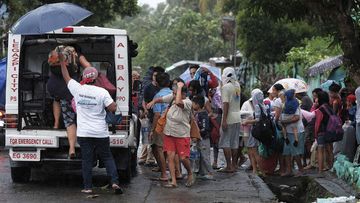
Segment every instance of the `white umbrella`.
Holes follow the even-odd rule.
[[[295,91],[295,93],[300,93],[309,91],[308,90],[308,86],[306,82],[302,80],[294,78],[285,78],[280,80],[273,84],[280,84],[286,89],[284,90],[294,89]],[[271,87],[268,92],[271,93],[272,91],[272,87]]]
[[[196,73],[194,77],[195,78],[199,77],[201,72],[202,72],[203,68],[207,68],[210,71],[216,76],[218,80],[221,80],[221,70],[220,68],[211,66],[207,64],[200,64],[200,68],[196,71]],[[187,82],[191,80],[190,72],[189,67],[187,70],[180,75],[180,78]]]

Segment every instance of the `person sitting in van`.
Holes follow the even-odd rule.
[[[86,68],[83,72],[81,84],[75,80],[71,78],[63,54],[59,52],[59,57],[62,75],[67,86],[71,94],[74,98],[77,112],[77,130],[78,142],[81,148],[82,160],[82,172],[84,185],[84,189],[80,191],[87,194],[92,192],[92,171],[94,150],[96,150],[98,156],[104,163],[108,174],[111,178],[111,184],[112,188],[116,194],[120,194],[123,192],[118,183],[118,175],[117,170],[110,148],[110,143],[108,126],[105,120],[106,114],[105,108],[106,109],[111,112],[115,112],[117,108],[116,104],[113,100],[108,91],[103,88],[95,86],[95,81],[98,75],[98,71],[93,67]]]
[[[47,84],[47,88],[50,94],[54,99],[53,105],[54,123],[54,129],[59,128],[60,113],[62,113],[65,127],[66,127],[69,144],[69,158],[74,159],[75,157],[76,131],[76,114],[73,110],[71,106],[71,101],[73,97],[70,92],[66,85],[62,76],[59,68],[60,64],[58,50],[62,49],[63,53],[66,57],[66,65],[69,71],[70,77],[78,81],[80,78],[80,72],[78,64],[85,68],[92,66],[87,60],[81,53],[80,49],[76,50],[74,47],[61,45],[52,50],[49,54],[48,62],[50,66],[50,76]]]

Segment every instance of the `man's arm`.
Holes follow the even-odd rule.
[[[223,129],[227,129],[227,121],[226,121],[228,116],[229,104],[228,102],[223,102],[223,110],[222,125]]]
[[[152,128],[152,132],[156,131],[155,130],[155,128],[157,124],[158,120],[161,116],[159,112],[155,112],[154,114]]]
[[[281,120],[281,123],[285,125],[288,124],[294,123],[299,121],[300,120],[300,116],[299,115],[295,115],[293,116],[289,119],[285,120]]]
[[[91,67],[91,65],[85,57],[84,55],[80,55],[79,57],[79,61],[82,67],[87,68],[87,67]]]
[[[107,107],[106,107],[108,111],[113,112],[111,113],[115,113],[115,112],[117,108],[117,104],[114,102],[113,102]]]
[[[65,63],[65,58],[62,53],[58,53],[60,62],[62,75],[67,85],[69,82],[72,78],[71,78],[67,69],[66,62]]]

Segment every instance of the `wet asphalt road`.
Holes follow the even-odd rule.
[[[173,189],[163,188],[161,182],[149,180],[152,177],[158,177],[157,173],[151,171],[151,169],[143,166],[138,166],[138,175],[132,179],[131,183],[122,185],[124,189],[124,194],[120,195],[114,195],[110,190],[100,188],[106,184],[106,173],[104,169],[94,169],[94,179],[95,193],[99,195],[97,198],[90,198],[86,195],[81,193],[82,183],[81,171],[75,170],[62,171],[37,169],[32,171],[32,180],[26,184],[21,184],[13,183],[11,179],[9,163],[9,158],[6,151],[0,151],[0,202],[75,202],[177,202],[253,202],[268,202],[274,199],[273,195],[258,177],[250,175],[244,171],[239,171],[234,174],[215,173],[215,181],[208,181],[198,180],[192,188],[185,188],[185,180],[179,181],[179,188]]]

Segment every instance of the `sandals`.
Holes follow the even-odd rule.
[[[291,173],[284,173],[286,174],[282,174],[279,176],[284,177],[293,177],[295,175]]]
[[[224,168],[219,168],[221,169],[217,170],[217,172],[226,173],[235,173],[233,172],[235,171]]]
[[[181,175],[179,176],[178,177],[177,175],[176,180],[183,180],[185,178]]]
[[[123,189],[122,191],[121,187],[116,184],[113,184],[112,186],[112,190],[113,189],[115,194],[123,194]]]
[[[297,172],[294,176],[295,177],[301,177],[306,175],[306,173],[304,172],[299,172],[301,171]]]
[[[163,185],[163,187],[168,188],[177,188],[177,185],[170,183]]]
[[[245,157],[242,158],[241,157],[238,163],[239,168],[240,167],[249,159]]]
[[[154,177],[150,178],[150,180],[157,181],[166,181],[170,180],[167,178],[157,177]]]
[[[217,170],[221,167],[216,166],[218,165],[213,163],[212,165],[212,169]]]
[[[193,173],[192,178],[189,182],[189,179],[185,185],[186,187],[190,187],[194,185],[196,178],[195,173],[194,175]]]
[[[84,189],[80,191],[82,192],[81,193],[87,194],[91,194],[94,192],[90,189]]]
[[[156,167],[151,170],[154,172],[161,172],[161,171],[160,167]]]

